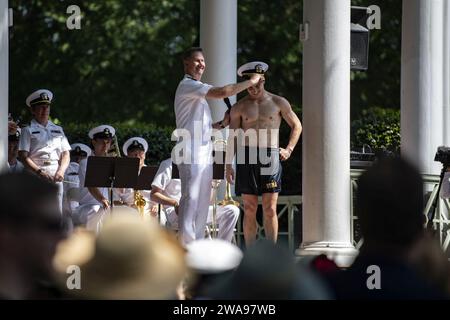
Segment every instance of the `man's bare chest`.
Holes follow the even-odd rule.
[[[243,122],[270,122],[274,121],[276,122],[280,121],[280,111],[278,107],[272,103],[268,103],[264,104],[248,104],[243,108],[242,117]]]

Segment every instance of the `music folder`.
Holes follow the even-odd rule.
[[[134,188],[136,190],[151,190],[151,186],[159,167],[157,166],[146,166],[141,168],[138,178],[137,177],[137,182]]]
[[[135,186],[137,181],[139,166],[139,159],[135,158],[100,157],[90,156],[87,160],[87,167],[86,172],[85,187],[100,187],[123,188],[130,188]]]

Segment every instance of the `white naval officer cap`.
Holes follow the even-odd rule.
[[[91,139],[102,138],[113,138],[115,134],[115,130],[112,126],[108,125],[101,125],[94,128],[89,131],[88,135]]]
[[[260,74],[264,75],[267,71],[269,67],[266,63],[259,61],[254,61],[245,64],[239,67],[237,71],[237,74],[241,77],[252,74]]]
[[[30,107],[38,105],[50,105],[52,101],[53,97],[53,93],[49,90],[45,89],[39,89],[28,96],[26,100],[26,104],[29,108]]]
[[[90,148],[86,145],[82,143],[75,143],[71,145],[71,153],[79,154],[83,153],[85,153],[85,155],[83,154],[83,156],[89,157],[90,156],[92,152]]]
[[[140,149],[144,151],[146,153],[148,149],[148,144],[146,140],[140,137],[132,137],[125,142],[122,149],[124,154],[128,156],[128,152],[135,149]]]
[[[191,242],[187,246],[186,263],[190,269],[199,274],[215,274],[232,270],[238,267],[243,257],[242,251],[235,245],[227,241],[220,239],[202,239]]]

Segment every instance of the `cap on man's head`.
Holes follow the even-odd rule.
[[[260,74],[264,75],[267,71],[269,67],[266,63],[259,61],[253,61],[255,62],[250,62],[243,65],[237,70],[237,74],[241,77],[244,77],[253,74]]]
[[[88,157],[90,156],[92,152],[90,148],[86,145],[81,143],[76,143],[71,145],[71,149],[70,153],[71,155]]]
[[[8,141],[18,141],[20,140],[21,130],[22,129],[18,128],[17,129],[15,132],[11,133],[8,134]]]
[[[26,106],[31,107],[39,105],[50,105],[52,101],[53,97],[53,93],[49,90],[45,89],[39,89],[28,96],[26,100]]]
[[[148,149],[148,144],[145,139],[144,139],[140,137],[132,137],[125,142],[122,149],[124,154],[127,155],[129,154],[127,153],[133,151],[131,150],[139,149],[145,152],[146,153]]]
[[[242,259],[243,255],[242,251],[236,246],[227,241],[219,239],[203,239],[194,241],[187,245],[187,250],[186,261],[189,268],[198,274],[215,274],[233,270],[238,267]]]
[[[113,138],[115,134],[115,130],[112,126],[106,125],[100,125],[90,130],[88,136],[92,139],[98,139],[96,138],[102,139],[109,138]]]

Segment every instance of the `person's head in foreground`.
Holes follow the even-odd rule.
[[[126,213],[121,214],[117,208],[115,213],[104,224],[97,238],[87,231],[78,231],[59,247],[54,263],[61,276],[61,284],[65,284],[68,276],[66,272],[67,267],[73,265],[79,266],[81,271],[81,289],[71,292],[77,297],[91,299],[175,299],[177,287],[185,275],[185,268],[184,251],[177,240],[153,221],[144,221],[135,215]]]

